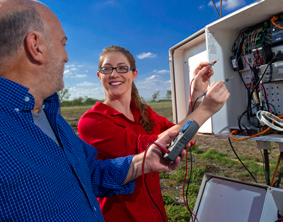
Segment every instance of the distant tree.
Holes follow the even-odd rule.
[[[63,100],[65,100],[69,99],[70,95],[69,90],[68,88],[66,88],[62,89],[62,90],[58,92],[59,100],[60,104]]]
[[[146,103],[146,102],[144,98],[145,97],[140,96],[140,98],[142,102],[142,103]]]
[[[157,99],[159,95],[160,91],[156,91],[152,96],[152,102],[155,102]]]
[[[168,90],[166,93],[166,98],[167,100],[171,100],[171,90]]]
[[[99,100],[91,98],[90,98],[86,98],[84,102],[85,105],[93,105]]]
[[[84,98],[82,97],[78,97],[80,98],[76,98],[72,100],[72,105],[75,106],[83,105],[84,101]]]

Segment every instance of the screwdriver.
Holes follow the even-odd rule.
[[[192,109],[194,109],[196,103],[199,99],[207,94],[207,90],[199,96],[197,98],[195,101],[193,106]],[[208,69],[215,65],[216,63],[219,59],[216,60],[212,62],[207,66],[208,68]],[[231,78],[232,80],[233,76],[232,76],[228,78],[227,78],[223,81],[225,85]]]
[[[233,76],[232,76],[228,78],[227,78],[223,81],[225,85],[231,78],[232,80]],[[206,95],[207,91],[207,89],[205,92],[200,95],[197,99],[197,100]]]

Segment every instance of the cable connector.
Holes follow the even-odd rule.
[[[216,64],[219,59],[216,60],[210,63],[207,67],[208,68],[210,68]]]

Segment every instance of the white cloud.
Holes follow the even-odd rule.
[[[69,78],[85,78],[87,77],[86,73],[88,73],[88,70],[84,68],[83,69],[84,65],[77,65],[73,64],[69,64],[65,66],[64,75],[64,77]]]
[[[75,65],[73,64],[69,64],[65,65],[65,68],[69,69],[70,68],[75,67]]]
[[[145,81],[157,79],[161,76],[155,75],[153,75],[151,76],[145,79],[147,80]]]
[[[222,2],[222,6],[224,10],[228,10],[228,11],[236,9],[246,4],[245,1],[246,0],[223,0]],[[220,1],[215,3],[216,7],[219,8],[220,6]],[[211,0],[208,5],[211,6],[213,6],[213,4]]]
[[[85,74],[77,74],[79,75],[75,75],[72,77],[77,78],[86,78],[88,76]]]
[[[202,9],[206,6],[202,5],[198,7],[200,8],[198,9]]]
[[[77,86],[82,87],[88,86],[92,86],[97,85],[97,84],[90,82],[83,82],[78,84],[77,85]]]
[[[154,70],[153,72],[160,74],[165,74],[170,73],[170,70],[166,70],[165,69],[161,70]]]
[[[150,52],[145,52],[143,53],[142,53],[138,55],[137,56],[138,59],[153,58],[155,58],[157,55]]]

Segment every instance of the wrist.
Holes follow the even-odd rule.
[[[207,109],[204,105],[201,105],[193,110],[195,111],[190,114],[190,118],[197,122],[199,126],[203,125],[213,114],[210,110],[211,109]]]
[[[123,185],[137,178],[142,175],[142,167],[143,159],[145,152],[138,154],[133,157],[129,169],[127,176],[123,184]]]

